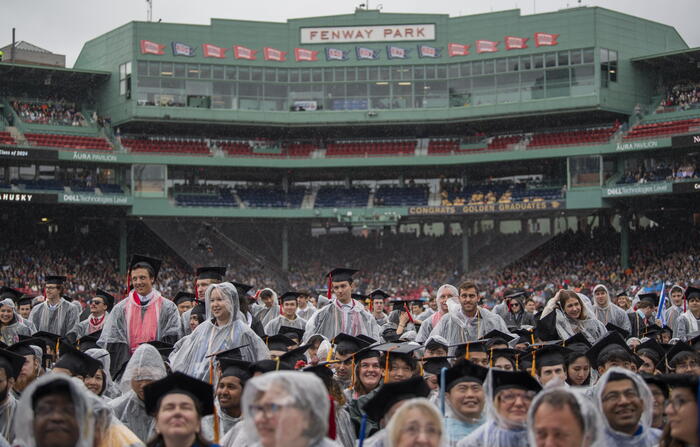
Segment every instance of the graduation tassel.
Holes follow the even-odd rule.
[[[328,277],[328,284],[327,297],[330,302],[332,295],[332,274],[329,274]]]
[[[410,323],[415,324],[412,316],[409,309],[408,310],[408,306],[405,302],[404,304],[404,309],[408,315]]]
[[[276,359],[276,364],[275,371],[279,371],[280,365],[280,359],[278,356]]]
[[[333,354],[333,345],[331,344],[326,358],[326,362],[330,362],[332,360]]]
[[[532,355],[533,353],[533,359],[532,363],[531,374],[533,377],[536,376],[536,350],[533,350]]]
[[[59,337],[56,341],[55,350],[55,361],[57,361],[59,357],[59,349],[60,343],[60,339]]]
[[[360,431],[358,441],[358,447],[363,447],[365,438],[366,436],[366,431],[367,419],[368,417],[366,413],[363,413],[362,415]]]
[[[333,398],[329,395],[328,397],[330,401],[328,427],[327,436],[331,439],[335,440],[337,437],[337,433],[335,413],[335,402]]]
[[[350,385],[348,389],[349,389],[353,390],[355,385],[356,376],[355,371],[355,354],[352,355],[351,366],[352,369],[351,374],[351,380]]]
[[[515,357],[515,370],[518,371],[519,371],[519,358],[520,354],[517,354]]]
[[[384,378],[384,383],[388,383],[389,367],[389,358],[390,352],[391,351],[387,350],[385,358],[385,363]]]
[[[424,375],[424,373],[423,362],[421,361],[418,362],[419,368],[419,373],[422,378]]]
[[[445,415],[445,402],[446,380],[446,372],[448,369],[447,367],[443,367],[440,372],[440,403],[441,413],[444,418]]]
[[[490,352],[489,367],[492,368],[493,366],[493,352],[494,348],[490,348]]]
[[[219,420],[216,407],[214,404],[213,414],[214,434],[214,444],[219,444]],[[213,386],[214,372],[213,361],[214,363],[214,356],[211,356],[209,363],[209,384]]]
[[[534,345],[535,343],[534,335],[534,331],[531,330],[530,332],[531,338],[531,344]]]
[[[470,347],[470,343],[467,343],[466,346],[465,356],[465,360],[469,360],[470,358],[470,353],[469,351]]]

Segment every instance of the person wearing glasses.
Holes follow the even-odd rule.
[[[527,417],[530,406],[535,396],[542,388],[539,382],[529,374],[523,371],[515,371],[515,372],[491,369],[486,377],[484,384],[484,392],[486,396],[485,421],[482,425],[458,443],[457,447],[525,447],[529,445],[527,431]]]
[[[414,398],[408,400],[398,409],[389,422],[387,429],[389,440],[388,447],[440,447],[443,442],[444,429],[441,416],[434,405],[427,398]]]
[[[61,336],[65,336],[79,321],[79,309],[63,298],[65,289],[64,284],[67,279],[65,276],[54,275],[45,277],[45,300],[32,308],[29,319],[37,330],[47,332]]]
[[[682,447],[697,446],[700,442],[698,434],[698,403],[697,399],[698,387],[698,376],[687,374],[670,374],[659,376],[670,388],[670,397],[666,405],[665,411],[667,422],[659,442],[659,447]]]
[[[100,289],[96,289],[95,293],[88,303],[90,311],[90,315],[84,320],[76,324],[66,337],[73,343],[84,336],[89,335],[102,330],[109,313],[114,305],[115,300],[114,296],[105,291]]]
[[[656,446],[661,435],[661,431],[651,427],[653,412],[653,399],[651,391],[641,376],[625,369],[617,367],[611,367],[601,377],[594,391],[596,406],[605,419],[604,445],[623,447],[627,446],[646,447]]]
[[[339,445],[327,437],[329,422],[330,399],[327,393],[326,388],[320,378],[311,373],[295,371],[277,371],[255,377],[247,382],[243,396],[244,427],[232,445],[243,445],[259,447],[329,447]]]

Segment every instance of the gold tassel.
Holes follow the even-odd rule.
[[[384,379],[384,383],[388,383],[389,367],[389,362],[390,350],[387,350],[385,358],[385,364]]]
[[[533,359],[532,363],[531,374],[533,377],[536,376],[536,352],[534,349],[532,353],[533,355]]]
[[[470,347],[470,343],[467,343],[466,346],[465,356],[465,360],[469,360],[470,358],[470,353],[469,351]]]
[[[214,422],[214,444],[219,444],[219,420],[216,408],[216,406],[214,406],[213,418]],[[214,364],[214,358],[212,355],[209,362],[209,381],[210,385],[213,385],[214,371],[213,362]]]
[[[330,348],[327,355],[326,362],[330,362],[332,360],[333,354],[333,345],[330,345]]]
[[[351,375],[351,382],[349,387],[347,388],[353,390],[355,385],[356,376],[355,371],[355,354],[352,354],[351,367],[352,368]]]
[[[493,352],[494,348],[490,348],[490,352],[489,367],[492,368],[493,366]]]

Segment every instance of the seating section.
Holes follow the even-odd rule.
[[[0,144],[9,145],[14,145],[17,143],[16,142],[9,132],[0,132]]]
[[[527,202],[551,200],[555,200],[563,198],[562,188],[547,187],[531,188],[527,189],[525,184],[519,184],[511,190],[510,202]],[[498,201],[501,203],[505,203],[503,197]]]
[[[659,136],[688,133],[691,129],[700,127],[700,118],[695,118],[693,119],[647,123],[643,123],[636,126],[623,138],[628,139],[650,138]]]
[[[158,139],[136,138],[125,138],[121,140],[122,145],[133,152],[176,153],[174,154],[203,155],[210,155],[209,147],[205,141],[198,139]]]
[[[431,139],[428,146],[428,154],[431,155],[450,154],[459,150],[460,145],[458,140],[454,139]]]
[[[310,157],[313,151],[317,149],[316,145],[308,143],[290,143],[283,146],[283,154],[287,155],[290,157],[295,157],[306,158]]]
[[[501,135],[493,138],[486,148],[489,150],[499,150],[506,149],[510,145],[516,144],[522,140],[523,136],[521,135]]]
[[[65,189],[64,185],[58,180],[45,180],[41,179],[35,180],[24,180],[18,179],[12,181],[13,184],[24,189],[31,190],[61,191],[64,191]]]
[[[25,137],[29,143],[35,146],[52,147],[72,149],[77,149],[100,150],[109,151],[113,149],[105,138],[99,137],[92,137],[69,135],[48,134],[40,133],[25,133]]]
[[[221,188],[218,194],[176,193],[175,196],[175,201],[176,205],[181,206],[214,207],[233,207],[237,206],[237,202],[229,189]]]
[[[340,186],[324,186],[319,189],[316,199],[315,206],[319,208],[346,207],[366,207],[369,199],[369,188],[365,187],[347,188]]]
[[[416,140],[411,140],[407,141],[378,141],[356,142],[340,142],[332,143],[327,146],[326,156],[331,157],[380,156],[393,155],[413,155],[415,152]]]
[[[125,192],[121,186],[117,184],[98,184],[97,186],[103,194],[124,194]]]
[[[300,208],[306,191],[306,188],[293,188],[287,194],[281,189],[277,188],[257,187],[259,188],[252,187],[250,188],[241,188],[236,190],[240,199],[246,207],[265,208]]]
[[[375,195],[375,206],[424,206],[428,204],[429,189],[426,185],[407,187],[383,185],[379,187]]]
[[[454,205],[458,206],[467,205],[480,205],[502,203],[533,202],[540,201],[561,199],[563,195],[561,187],[555,187],[545,186],[538,184],[529,184],[521,183],[515,184],[507,182],[499,183],[467,185],[460,190],[450,192],[444,191],[441,193],[442,197],[442,205]]]
[[[614,125],[609,127],[591,128],[577,130],[557,132],[539,133],[534,134],[528,145],[529,148],[555,146],[578,145],[598,144],[608,142],[612,136],[620,127],[619,122]]]

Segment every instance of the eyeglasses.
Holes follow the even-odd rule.
[[[501,393],[498,397],[504,404],[511,405],[515,403],[518,398],[525,404],[530,404],[534,398],[535,393],[531,391],[523,393],[509,392],[505,392]]]
[[[254,417],[261,413],[262,413],[264,417],[268,418],[273,416],[280,412],[281,410],[290,405],[286,404],[269,403],[262,405],[256,405],[254,404],[249,406],[249,410],[250,414]]]
[[[607,394],[602,398],[602,402],[616,404],[621,400],[624,395],[625,400],[630,400],[639,399],[639,395],[637,391],[629,389],[623,392],[612,392]]]
[[[697,367],[698,365],[698,363],[694,361],[690,361],[686,363],[681,363],[676,365],[675,367],[676,371],[679,369],[692,369]]]
[[[672,406],[675,411],[679,411],[681,407],[688,403],[693,402],[695,402],[681,397],[675,397],[673,398],[668,400],[668,403]]]
[[[103,304],[105,303],[101,300],[97,300],[93,299],[89,301],[89,304],[94,304],[96,305]]]
[[[402,430],[402,433],[412,438],[418,438],[422,432],[428,437],[433,439],[441,437],[442,433],[436,426],[430,425],[423,427],[419,425],[415,424],[407,427]]]
[[[59,286],[47,286],[49,285],[45,286],[45,289],[48,290],[58,290],[59,288]]]

